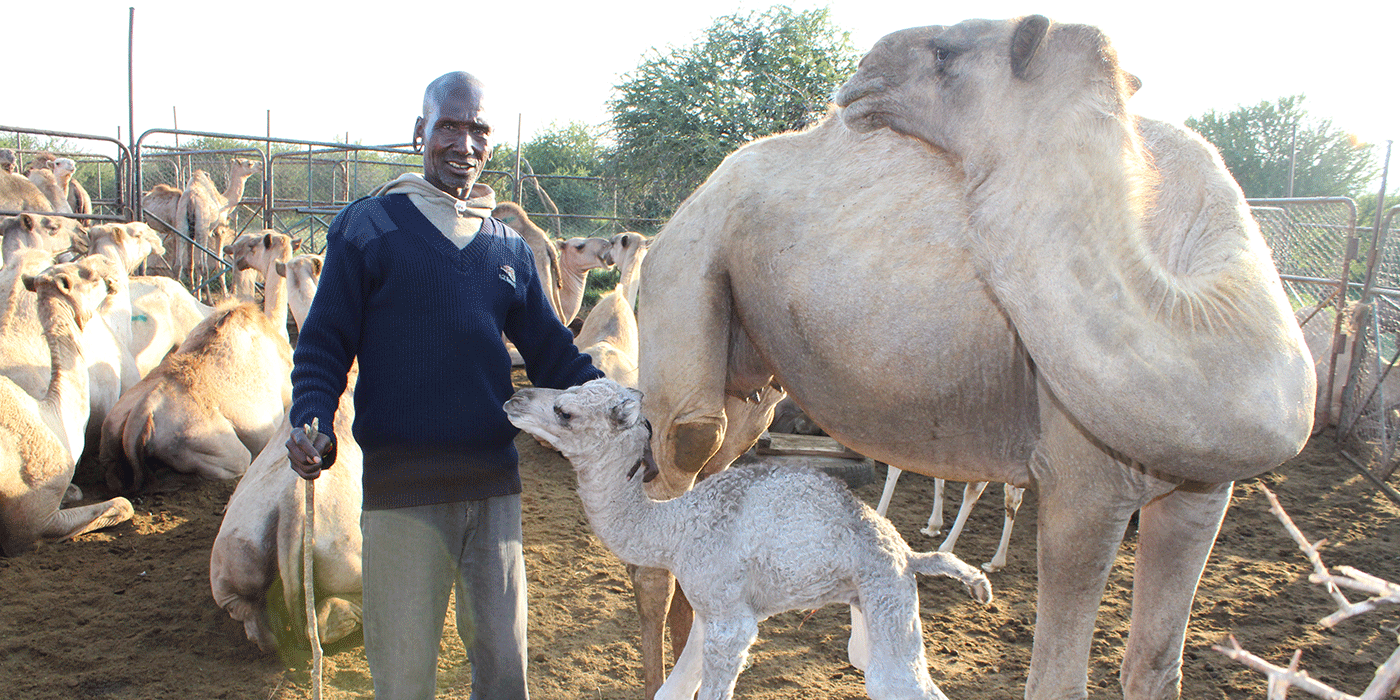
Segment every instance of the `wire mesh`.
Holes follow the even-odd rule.
[[[225,276],[232,268],[222,257],[222,248],[244,231],[262,229],[263,195],[267,168],[263,152],[251,147],[220,149],[188,149],[175,146],[146,146],[140,161],[139,181],[142,188],[143,220],[164,234],[166,253],[162,258],[164,270],[153,260],[148,263],[148,273],[163,274],[187,281],[193,290],[199,291],[216,282],[226,291],[230,282]],[[196,240],[188,225],[176,220],[180,215],[171,207],[157,205],[157,195],[151,194],[159,184],[184,192],[201,171],[229,204],[218,211],[216,222],[228,228],[219,228],[206,240]],[[239,182],[235,172],[235,159],[252,162],[254,170]]]
[[[1340,197],[1286,199],[1248,199],[1253,214],[1271,250],[1276,267],[1295,311],[1330,305],[1334,308],[1340,279],[1355,284],[1357,295],[1364,280],[1364,269],[1351,270],[1357,251],[1355,235],[1356,209],[1352,199]]]
[[[1370,292],[1352,315],[1352,332],[1348,360],[1337,428],[1337,439],[1345,454],[1351,457],[1368,477],[1393,498],[1400,496],[1385,482],[1395,473],[1400,462],[1400,369],[1395,368],[1400,362],[1400,238],[1395,227],[1397,207],[1391,209],[1384,218],[1374,241],[1372,284]]]

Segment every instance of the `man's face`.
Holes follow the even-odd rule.
[[[423,139],[423,177],[436,187],[459,198],[466,198],[491,154],[489,143],[491,128],[486,118],[480,88],[464,85],[445,90],[437,96],[426,117],[420,117],[415,126],[415,135]]]

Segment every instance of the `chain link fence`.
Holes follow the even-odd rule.
[[[1331,398],[1319,402],[1315,420],[1319,431],[1331,424],[1344,455],[1388,496],[1400,503],[1400,494],[1386,483],[1400,459],[1400,371],[1390,371],[1397,362],[1397,335],[1400,331],[1400,240],[1393,235],[1393,208],[1374,237],[1368,230],[1364,241],[1356,230],[1357,212],[1354,200],[1341,197],[1248,200],[1254,216],[1271,249],[1280,278],[1317,363],[1319,395]]]
[[[1375,229],[1365,294],[1350,314],[1347,353],[1338,354],[1350,361],[1339,364],[1339,371],[1333,382],[1342,382],[1341,409],[1337,424],[1337,439],[1347,457],[1391,499],[1400,502],[1400,493],[1388,483],[1400,464],[1400,370],[1395,369],[1400,360],[1400,231],[1396,231],[1398,207],[1393,207],[1381,218],[1381,225]],[[1340,376],[1343,365],[1346,369],[1345,376]]]

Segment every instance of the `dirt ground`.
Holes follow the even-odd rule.
[[[8,697],[43,699],[227,698],[267,700],[311,697],[307,661],[262,655],[209,596],[208,555],[234,482],[195,484],[139,502],[135,521],[0,562],[0,686]],[[1323,630],[1315,622],[1332,610],[1325,592],[1307,581],[1308,565],[1267,507],[1259,483],[1274,489],[1305,534],[1330,540],[1323,561],[1351,566],[1400,582],[1400,510],[1353,471],[1325,435],[1278,470],[1240,485],[1195,602],[1185,653],[1183,697],[1195,700],[1265,698],[1263,679],[1210,649],[1232,632],[1251,650],[1284,665],[1293,649],[1303,649],[1303,668],[1340,689],[1357,695],[1396,644],[1394,629],[1400,612],[1392,608]],[[637,619],[624,567],[593,537],[583,516],[568,463],[522,434],[526,552],[530,589],[531,693],[536,700],[641,698]],[[951,579],[923,579],[920,584],[923,625],[933,677],[951,699],[1020,699],[1029,663],[1035,606],[1035,495],[1028,494],[1012,542],[1009,566],[990,577],[998,599],[989,607],[978,606]],[[849,620],[846,608],[830,605],[819,610],[789,612],[766,621],[738,686],[738,697],[766,700],[782,698],[865,698],[862,675],[844,660]],[[1090,698],[1120,698],[1116,675],[1126,638],[1135,541],[1130,530],[1101,608],[1089,677]],[[933,549],[939,542],[919,533],[931,506],[933,480],[906,474],[889,509],[898,529],[916,549]],[[325,655],[325,698],[372,698],[372,687],[361,646],[348,645]],[[957,549],[973,565],[985,561],[995,549],[1001,525],[999,488],[991,488]],[[469,698],[470,674],[460,643],[448,625],[440,666],[439,698]],[[877,502],[883,479],[856,489],[861,499]],[[961,490],[946,506],[950,525]]]

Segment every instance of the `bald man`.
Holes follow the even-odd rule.
[[[501,330],[519,350],[533,385],[563,389],[604,375],[574,346],[572,333],[557,320],[538,280],[530,247],[513,231],[489,215],[496,203],[493,190],[477,181],[492,151],[481,83],[468,73],[452,72],[435,79],[425,90],[422,113],[413,128],[413,143],[423,156],[423,172],[404,174],[342,210],[329,229],[323,274],[294,351],[292,426],[319,421],[320,431],[313,441],[299,426],[286,443],[291,466],[302,478],[315,479],[323,469],[334,468],[336,437],[330,428],[353,361],[359,360],[353,435],[363,452],[362,575],[364,644],[378,700],[434,698],[438,650],[450,590],[457,590],[457,627],[472,667],[472,699],[527,699],[526,589],[521,532],[521,483],[512,427],[501,407],[512,394],[511,361]]]

